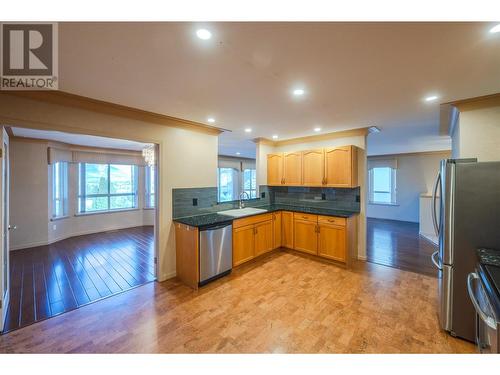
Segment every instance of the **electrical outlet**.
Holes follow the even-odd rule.
[[[326,194],[324,193],[322,193],[321,199],[324,200],[326,200]]]
[[[55,231],[57,229],[57,225],[55,224],[53,224],[53,230]]]
[[[261,192],[261,198],[265,198],[265,192]]]
[[[198,199],[197,198],[193,198],[192,200],[193,206],[197,206],[198,204]]]

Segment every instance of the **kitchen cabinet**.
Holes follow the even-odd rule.
[[[270,154],[267,155],[267,184],[271,186],[310,186],[341,187],[345,188],[358,186],[357,149],[355,146],[343,146],[333,148],[319,149],[293,152]]]
[[[282,212],[277,212],[273,213],[273,230],[274,244],[273,248],[280,248],[282,245]]]
[[[198,228],[179,223],[175,223],[176,258],[176,274],[177,278],[187,285],[194,289],[198,289],[199,273],[199,253],[198,249],[199,233]]]
[[[284,153],[283,160],[283,184],[289,186],[298,186],[302,185],[302,152],[291,152],[289,153]]]
[[[318,225],[318,255],[322,257],[345,263],[347,259],[346,234],[346,228],[343,226],[320,223]]]
[[[281,242],[282,246],[293,250],[294,245],[293,240],[294,236],[293,231],[294,227],[293,222],[293,212],[286,211],[282,211],[281,217],[282,225],[282,237]]]
[[[271,251],[274,247],[273,224],[273,214],[270,213],[238,219],[233,222],[233,266],[239,265],[267,252]]]
[[[271,186],[282,185],[283,183],[283,154],[267,154],[267,184]]]
[[[258,256],[268,252],[274,249],[273,232],[273,220],[269,220],[264,222],[256,224],[255,227],[255,235],[254,239],[255,247],[255,256]]]
[[[310,150],[302,152],[302,185],[307,186],[322,186],[325,182],[325,172],[324,151],[322,148],[317,150]]]
[[[294,249],[300,251],[307,253],[317,255],[318,249],[317,216],[313,215],[300,214],[294,213]]]
[[[344,146],[333,148],[325,149],[325,185],[329,187],[353,187],[357,186],[357,154],[355,146]]]
[[[254,258],[255,256],[255,225],[249,225],[233,229],[233,266],[239,265]]]

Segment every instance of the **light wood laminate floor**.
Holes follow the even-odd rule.
[[[370,263],[357,262],[351,271],[287,251],[279,251],[234,271],[231,275],[206,286],[198,291],[193,291],[173,280],[161,283],[151,283],[59,316],[0,336],[0,352],[58,353],[62,352],[227,353],[467,353],[476,352],[473,344],[454,338],[439,330],[437,318],[437,278]]]

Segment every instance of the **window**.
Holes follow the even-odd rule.
[[[79,186],[79,213],[117,210],[133,208],[137,208],[137,167],[133,165],[103,164],[79,163],[79,170],[80,181]]]
[[[243,185],[244,189],[243,191],[247,193],[251,199],[256,198],[257,191],[256,188],[256,170],[254,169],[245,169],[243,172]]]
[[[155,166],[146,166],[145,169],[145,207],[148,208],[154,208],[155,206]]]
[[[218,168],[218,201],[221,202],[231,201],[237,199],[235,196],[235,185],[237,185],[237,171],[233,168]]]
[[[52,165],[52,218],[58,218],[63,217],[68,215],[68,162],[57,162]]]
[[[376,167],[369,170],[369,199],[370,203],[379,204],[396,204],[396,169],[389,167]]]

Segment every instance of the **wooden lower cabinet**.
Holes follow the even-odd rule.
[[[293,212],[286,211],[282,211],[281,216],[282,225],[282,229],[281,246],[292,249],[294,248],[294,223]]]
[[[341,262],[347,262],[347,236],[346,227],[344,226],[325,224],[320,223],[318,227],[319,228],[318,251],[318,255],[330,259]]]
[[[269,220],[255,225],[255,237],[254,241],[255,245],[255,256],[258,256],[268,252],[274,249],[273,232],[273,221]]]
[[[199,233],[198,228],[179,223],[175,223],[176,258],[176,274],[177,278],[190,287],[196,289],[198,288],[199,276],[199,254],[198,249],[199,243]]]
[[[255,225],[249,225],[239,228],[233,229],[233,266],[239,265],[254,258],[255,256]]]
[[[316,255],[318,246],[317,222],[312,221],[300,220],[294,219],[294,249],[300,251],[307,253]]]
[[[273,214],[273,228],[274,244],[273,249],[280,248],[282,245],[282,212],[276,212],[274,213]]]

